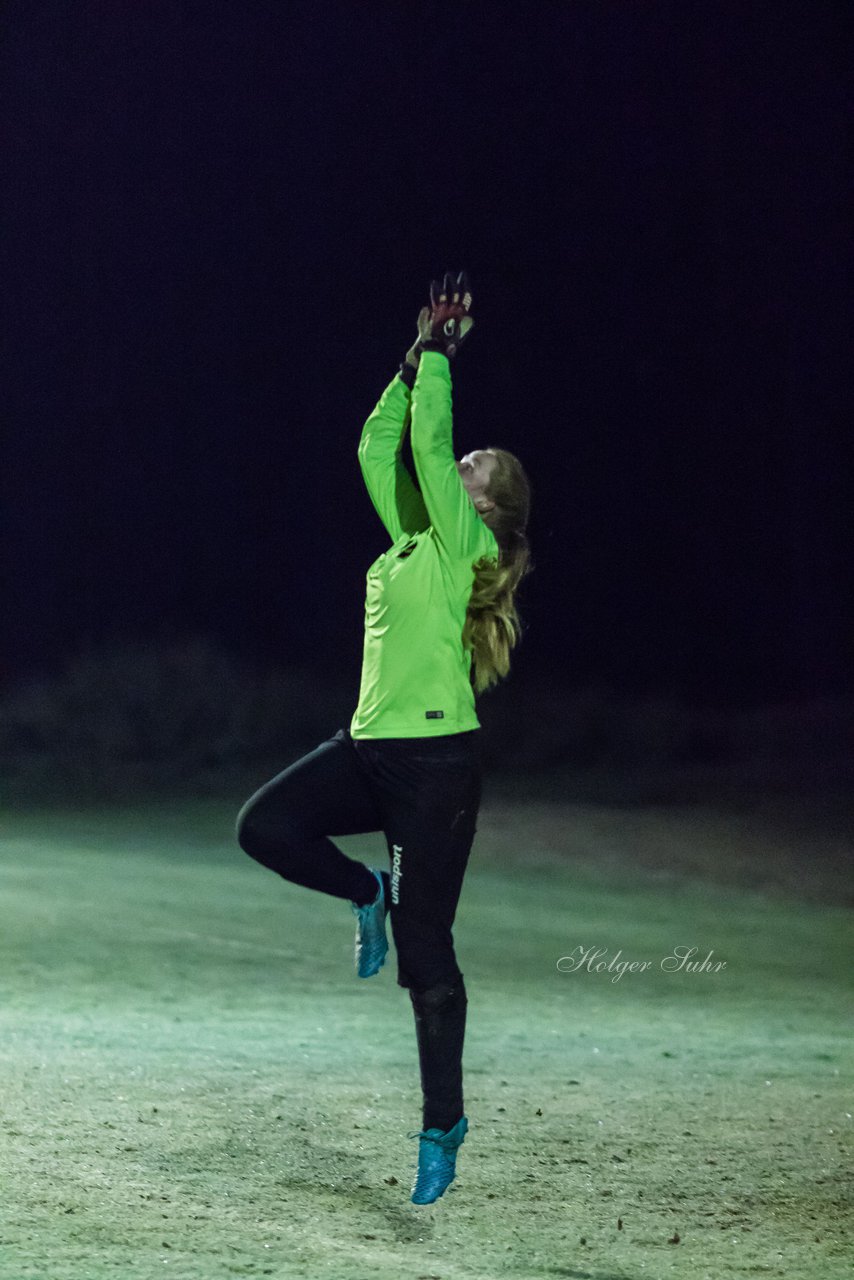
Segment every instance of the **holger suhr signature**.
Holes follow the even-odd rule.
[[[585,947],[579,943],[570,954],[560,957],[557,962],[559,972],[572,973],[583,971],[591,973],[609,973],[613,982],[617,982],[627,973],[644,973],[656,966],[653,960],[633,960],[621,959],[623,953],[621,948],[608,959],[609,952],[607,948],[597,947]],[[702,960],[698,958],[699,950],[696,946],[680,946],[674,946],[670,953],[659,960],[657,967],[663,972],[702,973],[719,973],[727,967],[726,960],[714,959],[714,951],[710,949]]]

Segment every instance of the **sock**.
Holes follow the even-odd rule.
[[[462,1059],[467,1003],[465,987],[461,976],[452,984],[440,984],[425,992],[410,991],[415,1017],[423,1097],[423,1129],[438,1128],[444,1134],[459,1121],[463,1114]]]

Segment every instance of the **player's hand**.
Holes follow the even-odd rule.
[[[422,349],[443,351],[449,359],[455,356],[459,348],[474,326],[474,321],[469,314],[472,303],[472,296],[466,273],[462,270],[454,281],[453,273],[446,273],[443,282],[433,281],[430,290],[431,308],[423,308],[419,316],[419,338]]]

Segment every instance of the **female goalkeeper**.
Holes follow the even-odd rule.
[[[387,956],[386,917],[390,915],[401,987],[408,988],[414,1012],[423,1098],[418,1167],[411,1201],[423,1205],[439,1198],[455,1176],[456,1153],[469,1126],[463,1109],[462,1060],[467,998],[453,943],[452,927],[475,831],[482,784],[481,732],[474,697],[508,674],[510,653],[523,630],[513,601],[517,587],[531,567],[526,533],[531,489],[518,458],[499,447],[476,451],[454,461],[450,362],[472,328],[470,289],[464,273],[431,284],[430,303],[418,316],[418,337],[363,428],[358,456],[369,495],[393,543],[367,572],[364,650],[359,701],[350,724],[267,783],[244,805],[237,822],[242,850],[289,881],[349,901],[357,918],[355,957],[359,977],[376,975]],[[346,857],[329,836],[381,831],[388,845],[389,872]],[[409,426],[418,487],[400,456]]]

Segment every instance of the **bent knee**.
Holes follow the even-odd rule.
[[[291,819],[289,815],[266,810],[264,805],[251,800],[240,810],[236,820],[235,829],[237,841],[242,850],[254,859],[268,866],[274,859],[277,863],[291,856],[296,856],[305,841],[306,836],[299,824]]]
[[[262,843],[257,823],[253,816],[253,804],[251,800],[243,806],[238,814],[235,825],[235,831],[237,842],[241,849],[250,856],[256,857]]]

